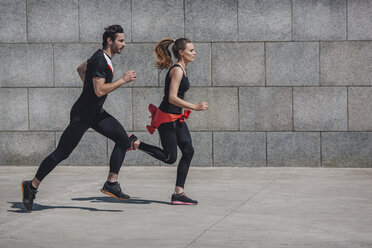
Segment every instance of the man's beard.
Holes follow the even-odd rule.
[[[111,50],[113,53],[114,54],[120,54],[122,49],[118,48],[117,48],[113,45],[111,48]]]

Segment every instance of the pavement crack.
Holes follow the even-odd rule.
[[[280,174],[280,175],[273,179],[272,181],[265,185],[260,189],[252,195],[246,200],[238,206],[235,208],[234,208],[227,213],[220,219],[211,225],[206,229],[197,237],[186,246],[185,248],[187,248],[189,247],[202,237],[203,235],[211,229],[233,213],[235,212],[243,206],[249,201],[264,190],[271,186],[271,185],[281,177],[284,175],[282,174]]]

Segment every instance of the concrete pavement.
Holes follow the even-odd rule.
[[[36,197],[33,213],[25,213],[21,199],[20,185],[22,178],[30,179],[36,171],[36,167],[5,167],[0,167],[0,247],[138,247],[184,248],[209,247],[252,247],[265,248],[284,247],[288,248],[317,247],[372,247],[372,169],[283,168],[191,168],[186,185],[186,193],[200,202],[198,206],[173,206],[169,204],[175,180],[176,167],[123,167],[119,180],[124,189],[133,199],[129,201],[119,201],[103,194],[99,191],[107,175],[108,167],[57,167],[43,182]]]

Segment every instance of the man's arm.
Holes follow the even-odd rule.
[[[127,72],[122,76],[122,77],[115,81],[111,83],[105,83],[105,79],[104,78],[96,77],[93,78],[93,83],[95,94],[99,97],[101,97],[113,91],[122,85],[130,82],[136,80],[136,75],[135,71],[131,70]]]
[[[77,73],[78,71],[79,76],[83,83],[84,83],[85,79],[85,77],[87,66],[87,61],[83,62],[77,69]]]

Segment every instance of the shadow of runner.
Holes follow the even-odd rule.
[[[147,204],[156,203],[168,205],[173,205],[169,202],[159,201],[153,200],[149,200],[141,199],[137,197],[132,197],[131,199],[127,200],[118,200],[112,197],[106,196],[108,197],[102,196],[104,197],[96,197],[78,198],[74,198],[70,200],[82,201],[99,202],[108,202],[117,203],[136,204]]]
[[[50,209],[58,209],[56,208],[65,209],[78,209],[91,211],[108,212],[123,212],[123,210],[109,210],[93,208],[86,207],[66,206],[50,206],[34,203],[32,212],[33,211],[40,211]],[[29,211],[26,211],[22,202],[6,202],[12,204],[11,208],[15,209],[16,210],[9,209],[8,212],[24,213]]]

